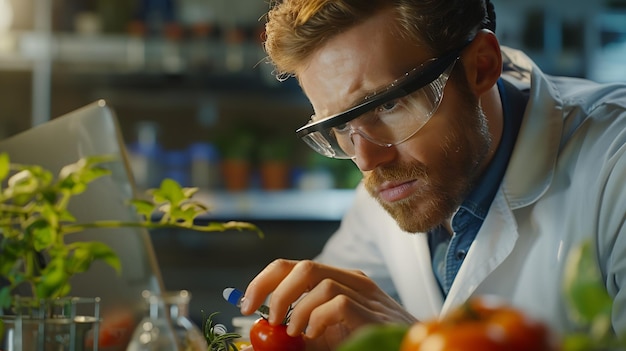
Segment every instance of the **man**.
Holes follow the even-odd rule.
[[[545,76],[523,53],[500,46],[496,38],[493,6],[484,0],[285,0],[274,4],[268,15],[266,48],[280,78],[295,76],[313,106],[314,116],[297,134],[316,151],[330,157],[351,159],[364,174],[354,204],[316,261],[276,260],[259,273],[246,289],[242,313],[251,314],[269,295],[270,323],[279,324],[293,303],[288,333],[294,335],[305,330],[309,349],[321,350],[332,349],[362,325],[374,323],[411,323],[444,314],[473,295],[494,294],[551,324],[558,332],[573,328],[561,290],[564,261],[569,250],[588,238],[595,244],[603,280],[614,301],[613,327],[618,331],[626,331],[626,295],[620,288],[626,281],[626,189],[626,85],[599,85],[588,81]]]

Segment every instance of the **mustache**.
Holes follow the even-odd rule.
[[[403,181],[409,179],[421,179],[428,182],[429,174],[427,167],[422,164],[397,164],[395,165],[390,165],[383,167],[376,168],[370,173],[365,176],[366,183],[373,185],[380,184],[385,181]]]

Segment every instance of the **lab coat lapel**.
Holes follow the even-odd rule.
[[[496,195],[491,208],[456,277],[441,311],[442,316],[447,314],[450,310],[466,301],[476,289],[511,253],[518,237],[517,225],[512,212],[501,190]]]
[[[407,297],[403,299],[406,309],[412,313],[417,319],[429,319],[437,317],[443,305],[443,299],[441,290],[434,276],[432,268],[430,252],[427,239],[427,235],[419,234],[410,236],[410,242],[404,243],[412,246],[413,250],[408,250],[411,254],[405,262],[411,262],[415,269],[413,277],[406,277],[406,280],[401,284],[404,288],[401,294]],[[421,278],[416,280],[416,276]]]

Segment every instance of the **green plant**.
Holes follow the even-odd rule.
[[[218,140],[218,147],[221,153],[222,159],[240,160],[251,161],[254,155],[254,150],[256,142],[256,135],[251,129],[240,127],[229,131],[226,131],[222,137]]]
[[[254,224],[243,222],[211,223],[197,226],[194,220],[198,215],[207,211],[209,207],[192,199],[198,188],[182,188],[178,183],[170,179],[163,180],[160,188],[147,190],[145,199],[133,199],[129,204],[144,218],[136,222],[126,222],[114,220],[104,220],[80,224],[68,210],[68,205],[72,197],[84,192],[92,181],[109,174],[105,164],[115,160],[107,155],[83,158],[62,168],[57,177],[47,170],[37,165],[12,164],[7,153],[1,153],[0,158],[0,232],[2,239],[0,246],[0,275],[8,284],[0,289],[0,307],[11,307],[13,291],[23,285],[28,285],[35,299],[46,299],[66,296],[71,292],[70,278],[76,274],[87,271],[93,261],[102,260],[119,272],[121,268],[120,260],[111,248],[100,242],[87,241],[66,243],[64,236],[91,228],[141,227],[150,229],[159,228],[183,228],[208,232],[234,229],[256,231],[261,238],[263,234]]]
[[[212,318],[220,312],[214,312],[204,319],[202,327],[203,334],[208,346],[208,351],[236,351],[239,349],[235,343],[235,341],[242,336],[240,334],[227,332],[226,328],[220,324],[215,324]]]
[[[290,139],[275,135],[271,135],[263,139],[260,143],[258,153],[258,157],[261,162],[266,161],[289,161],[293,153],[294,147],[290,141]]]
[[[574,247],[567,256],[563,282],[566,301],[568,305],[571,319],[578,325],[579,329],[564,336],[562,351],[626,350],[626,340],[625,335],[615,335],[611,323],[611,314],[613,306],[613,302],[605,287],[597,262],[595,247],[591,241],[587,240]]]

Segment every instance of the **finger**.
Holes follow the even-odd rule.
[[[252,314],[265,300],[269,294],[273,292],[283,279],[291,272],[297,261],[282,259],[277,259],[266,266],[248,285],[245,291],[241,307],[242,314],[247,315]]]
[[[289,307],[293,302],[298,301],[306,292],[308,299],[308,294],[320,284],[323,280],[336,281],[345,286],[348,286],[354,290],[366,294],[376,288],[371,280],[362,273],[357,271],[344,270],[307,260],[303,260],[298,262],[276,287],[272,294],[270,301],[270,310],[276,313],[276,318],[282,318],[287,312]],[[327,297],[332,299],[332,294]],[[325,302],[321,299],[320,303]],[[299,318],[304,318],[308,316],[308,315]],[[275,321],[270,319],[271,323]]]
[[[327,328],[333,328],[334,338],[340,339],[344,338],[359,327],[368,324],[379,323],[382,317],[376,312],[359,303],[355,300],[345,295],[338,295],[327,303],[320,305],[311,312],[311,316],[305,334],[308,338],[317,338],[325,334]]]
[[[407,311],[397,302],[389,297],[385,298],[377,297],[377,293],[369,296],[354,295],[353,291],[352,294],[341,294],[337,295],[326,303],[317,305],[310,313],[308,324],[305,330],[305,335],[310,338],[317,338],[322,335],[332,344],[332,339],[340,340],[341,337],[348,335],[364,325],[373,324],[399,323],[409,325],[417,322],[417,319]]]
[[[308,324],[311,313],[319,306],[324,305],[338,296],[342,295],[354,301],[358,304],[363,306],[367,306],[369,299],[368,295],[356,291],[336,281],[329,279],[324,279],[318,284],[303,298],[296,304],[292,312],[288,329],[289,335],[295,335],[305,330]],[[372,290],[376,287],[372,285]]]

